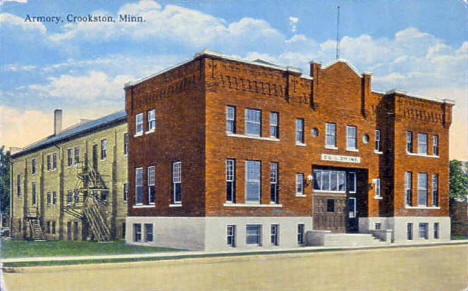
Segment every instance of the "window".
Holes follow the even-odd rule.
[[[52,192],[48,192],[47,195],[47,204],[49,207],[52,201],[50,200],[52,200],[51,193]]]
[[[276,246],[280,245],[279,244],[279,225],[277,224],[272,224],[271,227],[271,245]]]
[[[129,138],[128,133],[125,133],[124,136],[124,155],[127,155],[129,150]]]
[[[304,224],[298,224],[298,231],[297,238],[298,244],[303,244],[304,242]]]
[[[279,114],[276,112],[270,112],[270,137],[277,138],[279,138]]]
[[[271,162],[270,165],[270,201],[273,203],[277,203],[279,202],[278,191],[278,163],[275,162]]]
[[[428,239],[428,223],[419,223],[419,238]]]
[[[80,159],[79,153],[80,153],[79,147],[75,147],[74,150],[74,159],[75,165],[79,163]]]
[[[56,232],[56,221],[53,221],[52,224],[52,233],[55,234]]]
[[[434,239],[439,239],[439,223],[434,223]]]
[[[148,167],[147,171],[148,195],[148,203],[150,204],[154,204],[155,202],[155,167],[153,166],[149,166],[151,167]]]
[[[180,204],[181,202],[181,162],[179,161],[177,162],[173,162],[172,168],[173,178],[173,193],[172,202],[175,204]]]
[[[124,201],[127,201],[128,199],[128,192],[129,188],[128,187],[128,183],[124,183],[123,188],[123,197]]]
[[[334,199],[327,199],[327,212],[334,212],[335,207],[333,206],[335,206]]]
[[[381,132],[380,130],[376,130],[375,133],[375,151],[380,152],[381,152]]]
[[[36,182],[32,182],[32,205],[36,205],[36,201],[37,203],[36,198],[37,198],[36,195]]]
[[[313,171],[314,175],[314,190],[326,191],[341,192],[345,192],[346,190],[345,171],[344,171],[316,169]],[[354,177],[354,189],[356,186],[356,180],[355,173],[352,173]]]
[[[296,141],[296,145],[297,143],[301,144],[304,144],[304,120],[299,118],[297,118],[295,122],[296,122],[296,135],[295,139]]]
[[[156,126],[156,110],[154,109],[147,111],[148,131],[154,131]]]
[[[411,206],[412,204],[412,172],[407,172],[406,171],[404,180],[405,194],[405,204]]]
[[[67,195],[67,205],[71,204],[73,200],[73,192],[72,190],[68,190]]]
[[[143,203],[143,168],[136,168],[135,171],[135,204],[138,205]]]
[[[133,224],[134,236],[134,241],[136,242],[140,242],[142,238],[141,229],[141,224]]]
[[[126,222],[122,223],[122,238],[125,239],[126,229],[126,223],[124,223]]]
[[[49,221],[47,221],[47,231],[46,232],[50,234],[51,232],[51,222]]]
[[[105,160],[107,156],[107,139],[103,139],[102,141],[101,139],[101,160]]]
[[[236,245],[235,240],[236,230],[236,226],[234,225],[227,225],[227,234],[226,238],[227,242],[227,245],[231,247],[235,247]]]
[[[100,194],[101,194],[101,200],[106,201],[104,200],[108,200],[107,199],[109,192],[108,190],[102,190]]]
[[[440,155],[439,154],[439,146],[438,135],[433,135],[432,138],[432,154],[436,156]]]
[[[438,199],[439,201],[438,188],[438,176],[437,174],[433,174],[432,177],[432,206],[438,206],[439,204]]]
[[[74,198],[75,198],[74,202],[77,203],[79,203],[80,197],[78,188],[77,190],[76,188],[74,192],[75,192]]]
[[[381,228],[381,223],[375,223],[375,228],[376,230],[380,230]]]
[[[408,223],[407,226],[407,240],[413,240],[413,225],[412,223]]]
[[[418,205],[423,206],[427,206],[427,174],[425,173],[418,173]]]
[[[407,131],[406,134],[406,149],[408,153],[412,153],[413,151],[413,133],[411,131]]]
[[[68,149],[67,152],[67,166],[72,166],[73,162],[73,149]]]
[[[19,173],[17,176],[17,195],[18,197],[21,196],[21,176]]]
[[[381,187],[380,178],[376,178],[375,181],[375,196],[377,197],[381,197]]]
[[[351,193],[356,193],[357,185],[357,180],[356,173],[354,172],[349,172],[348,175],[348,191]]]
[[[53,191],[53,203],[54,205],[57,204],[57,192],[55,191]]]
[[[246,244],[252,244],[261,245],[261,225],[246,225]]]
[[[51,155],[49,155],[51,154],[47,155],[47,170],[50,171],[52,167],[51,166]]]
[[[235,203],[235,160],[233,159],[227,159],[226,162],[226,201],[229,202]]]
[[[418,133],[418,153],[421,154],[427,154],[427,134],[422,133]]]
[[[246,115],[245,122],[245,133],[249,135],[261,136],[261,111],[256,109],[245,109],[245,117]]]
[[[236,131],[236,108],[233,106],[226,106],[226,132],[231,133],[235,133]]]
[[[302,173],[296,173],[296,196],[304,196],[304,174]]]
[[[135,135],[139,135],[143,134],[143,113],[140,113],[136,115],[135,131]]]
[[[53,156],[52,163],[52,169],[55,170],[57,169],[57,153],[53,153],[52,158]]]
[[[260,185],[261,161],[246,161],[246,202],[260,202],[260,198],[261,192]]]
[[[336,145],[336,124],[334,123],[326,123],[326,141],[325,145],[331,147],[335,147]]]
[[[357,148],[357,130],[356,126],[347,126],[346,129],[346,141],[347,141],[346,145],[346,149],[349,150],[356,150]]]
[[[153,224],[144,224],[145,234],[145,242],[152,242],[153,240]]]
[[[32,159],[31,168],[31,173],[34,174],[36,173],[36,160],[34,159]]]

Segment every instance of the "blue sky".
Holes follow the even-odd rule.
[[[183,1],[64,1],[0,0],[0,143],[9,146],[24,146],[51,133],[53,108],[64,108],[64,124],[72,124],[82,118],[94,118],[123,108],[123,86],[125,82],[145,76],[193,57],[195,53],[205,48],[249,59],[261,58],[283,65],[295,66],[308,74],[308,62],[314,60],[327,64],[335,58],[336,18],[336,6],[341,6],[340,31],[341,56],[350,61],[361,71],[373,72],[372,89],[385,91],[395,88],[426,96],[455,99],[457,103],[451,133],[452,157],[468,159],[467,95],[468,65],[468,16],[467,3],[461,0],[367,1],[229,1],[225,0]],[[102,15],[116,16],[121,13],[139,15],[145,18],[145,23],[33,23],[23,21],[27,15],[33,16]]]

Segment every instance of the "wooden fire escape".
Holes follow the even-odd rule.
[[[45,240],[45,237],[39,221],[38,211],[37,207],[32,206],[34,207],[29,207],[26,212],[26,220],[28,224],[28,226],[30,230],[31,235],[31,239],[38,241]]]

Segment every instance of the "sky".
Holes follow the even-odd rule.
[[[317,61],[325,65],[335,60],[337,6],[340,5],[340,57],[348,60],[362,72],[372,72],[372,89],[380,91],[399,89],[415,95],[456,100],[450,134],[450,157],[468,161],[468,5],[465,0],[366,0],[344,1],[322,0],[281,0],[259,1],[245,0],[155,1],[151,0],[123,1],[82,0],[68,1],[0,0],[0,145],[23,147],[53,133],[53,110],[58,107],[64,110],[64,125],[68,126],[82,119],[95,118],[124,109],[124,83],[149,75],[192,58],[198,52],[206,48],[225,54],[253,60],[259,58],[281,65],[297,67],[308,75],[310,61]],[[73,21],[74,17],[85,17],[90,16],[113,16],[117,22],[85,22]],[[145,22],[131,23],[118,21],[118,15],[141,15]],[[29,21],[38,16],[55,17],[50,21]]]

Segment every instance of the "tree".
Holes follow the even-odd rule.
[[[450,176],[449,183],[450,187],[449,194],[450,198],[454,199],[457,198],[466,199],[468,192],[468,177],[464,173],[462,169],[462,163],[457,160],[451,160],[450,163]]]
[[[4,152],[4,145],[0,149],[0,210],[2,214],[9,214],[10,196],[10,152]]]

